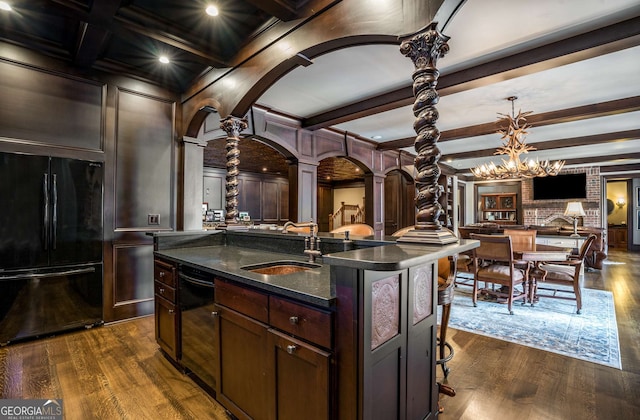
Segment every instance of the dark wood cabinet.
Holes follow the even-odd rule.
[[[481,200],[481,221],[496,222],[502,224],[517,224],[517,193],[492,193],[490,194],[483,194],[480,196]]]
[[[330,313],[256,290],[222,279],[216,278],[217,344],[219,359],[217,399],[238,418],[269,419],[289,419],[294,418],[331,419],[331,365],[332,355],[329,349],[320,346],[330,347],[332,342],[332,317]]]
[[[276,407],[276,419],[325,419],[334,418],[330,414],[330,388],[329,384],[330,374],[331,354],[307,343],[284,334],[274,329],[269,329],[269,355],[274,364],[273,368],[275,389]]]
[[[238,418],[269,419],[274,419],[275,405],[272,369],[269,365],[270,360],[267,353],[268,343],[268,326],[256,320],[223,306],[218,306],[217,328],[218,334],[219,365],[217,383],[217,399]]]
[[[175,265],[155,258],[154,263],[155,316],[155,334],[156,340],[164,354],[168,356],[173,362],[177,363],[180,355],[180,325],[179,308],[177,304],[177,291],[176,286],[177,282],[176,269]]]
[[[627,249],[628,237],[628,231],[627,226],[608,226],[608,246],[621,249]]]

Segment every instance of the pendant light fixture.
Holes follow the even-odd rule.
[[[506,127],[497,131],[506,142],[493,154],[500,155],[509,155],[509,160],[502,159],[502,164],[496,166],[493,162],[481,165],[470,169],[476,178],[489,179],[528,178],[550,176],[555,176],[560,172],[566,162],[562,160],[551,163],[547,160],[543,161],[520,158],[520,155],[536,149],[525,144],[525,137],[530,126],[526,122],[526,118],[532,111],[525,112],[519,111],[516,116],[514,109],[514,103],[517,97],[512,96],[505,99],[510,100],[512,107],[512,114],[499,114],[500,120]]]

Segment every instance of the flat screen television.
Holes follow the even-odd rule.
[[[586,199],[586,173],[579,173],[575,174],[561,174],[556,176],[540,177],[533,178],[533,200],[540,200],[575,199]]]

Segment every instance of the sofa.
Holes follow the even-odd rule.
[[[529,229],[536,230],[538,235],[547,235],[570,236],[574,231],[573,226],[556,226],[552,225],[542,226],[531,225],[527,226],[521,225],[502,225],[495,223],[478,223],[459,227],[459,233],[461,238],[469,238],[469,233],[490,234],[502,234],[505,229]],[[596,235],[596,239],[587,251],[585,259],[585,266],[589,269],[602,269],[603,265],[603,261],[607,258],[606,250],[607,238],[607,230],[602,228],[588,227],[578,227],[577,231],[580,236],[587,236],[592,233]]]

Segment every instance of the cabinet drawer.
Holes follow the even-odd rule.
[[[269,317],[270,325],[281,330],[326,348],[331,348],[332,319],[331,313],[312,308],[273,296],[270,297]]]
[[[257,291],[234,285],[223,280],[215,279],[215,302],[219,304],[235,310],[243,314],[265,323],[268,323],[268,296]]]
[[[155,280],[154,284],[155,294],[163,297],[172,303],[176,303],[175,297],[176,295],[176,289],[165,284]]]
[[[175,288],[176,286],[175,271],[175,267],[172,265],[159,260],[154,260],[154,280],[164,283]]]

